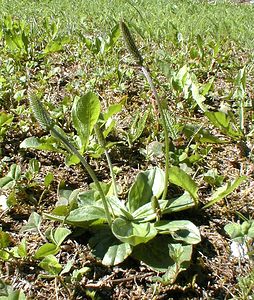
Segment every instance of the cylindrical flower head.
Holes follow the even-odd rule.
[[[143,59],[139,51],[131,34],[126,24],[121,19],[120,24],[120,26],[124,41],[125,41],[127,48],[130,53],[138,64],[138,65],[142,66],[143,62]]]
[[[50,117],[48,113],[37,96],[34,95],[30,95],[29,98],[30,106],[35,117],[38,122],[43,129],[47,131],[51,130],[54,125],[54,123],[52,119]]]

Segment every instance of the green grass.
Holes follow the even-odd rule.
[[[36,24],[36,26],[40,25],[45,17],[54,18],[59,18],[61,21],[61,32],[72,34],[77,31],[97,33],[96,32],[106,33],[121,16],[128,16],[139,30],[142,37],[156,42],[166,43],[172,40],[177,33],[181,33],[183,37],[190,40],[198,34],[209,39],[223,39],[227,37],[231,40],[237,42],[243,47],[253,47],[254,35],[254,5],[235,5],[221,1],[216,4],[209,4],[205,1],[184,0],[178,1],[158,0],[160,1],[132,1],[118,0],[112,1],[108,0],[90,1],[83,0],[71,1],[66,0],[42,1],[29,1],[25,0],[21,1],[11,1],[1,0],[1,7],[2,15],[7,14],[15,15]]]

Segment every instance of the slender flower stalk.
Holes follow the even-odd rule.
[[[95,134],[96,132],[97,139],[100,145],[103,149],[107,160],[110,171],[112,182],[114,193],[115,196],[118,197],[117,186],[116,180],[115,178],[115,174],[114,174],[112,162],[109,154],[106,148],[106,142],[102,132],[99,125],[97,124],[95,124],[94,128]]]
[[[50,117],[47,111],[46,111],[38,97],[32,95],[29,97],[30,105],[35,117],[43,129],[47,131],[51,131],[51,134],[60,140],[64,145],[69,152],[77,156],[84,167],[94,182],[100,194],[109,226],[113,225],[107,202],[105,195],[97,178],[95,173],[86,160],[70,142],[55,128],[53,120]]]
[[[162,199],[165,199],[167,194],[168,185],[169,171],[169,150],[170,146],[169,139],[169,134],[167,126],[166,121],[165,115],[163,110],[163,106],[156,89],[153,83],[150,73],[148,69],[143,63],[143,59],[140,53],[130,32],[127,26],[122,19],[120,22],[120,26],[125,43],[128,50],[133,57],[136,62],[141,69],[149,85],[157,104],[161,119],[165,137],[165,176],[164,189],[162,197]]]

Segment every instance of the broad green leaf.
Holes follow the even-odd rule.
[[[106,220],[105,212],[103,208],[95,206],[86,206],[74,210],[70,212],[71,213],[67,216],[66,221],[73,223],[77,222],[78,223],[82,222],[95,220],[100,219],[104,219]]]
[[[116,103],[118,104],[114,104],[110,105],[105,113],[103,113],[103,117],[104,121],[108,121],[111,117],[121,111],[122,107],[123,107],[123,103]]]
[[[8,247],[10,245],[11,241],[9,234],[1,230],[0,231],[0,247],[1,249],[4,248]]]
[[[110,39],[109,43],[108,43],[111,48],[115,43],[116,43],[120,36],[121,35],[120,28],[119,24],[116,24],[111,30],[110,35]]]
[[[68,207],[57,207],[57,208],[53,210],[51,214],[45,213],[44,214],[45,217],[51,220],[53,220],[61,222],[77,227],[86,228],[99,225],[105,223],[106,219],[104,218],[87,221],[71,221],[67,220],[66,215],[70,214],[69,213],[69,211]]]
[[[23,291],[21,290],[16,290],[14,291],[12,290],[8,292],[8,296],[0,296],[0,300],[26,300],[26,297]]]
[[[8,262],[11,256],[11,254],[6,252],[6,251],[0,249],[0,259],[2,259],[2,260],[7,262],[7,260]]]
[[[215,144],[222,143],[226,143],[227,141],[221,139],[215,136],[207,130],[199,126],[197,126],[190,124],[185,124],[182,130],[186,137],[188,138],[192,138],[196,141],[203,143],[217,143]]]
[[[182,91],[186,83],[186,81],[188,74],[189,74],[187,65],[184,65],[173,78],[172,81],[172,85],[174,89],[180,92]]]
[[[221,186],[223,182],[224,178],[224,176],[218,174],[218,172],[216,168],[213,168],[209,170],[204,174],[203,173],[203,177],[204,181],[205,181],[213,186]]]
[[[132,256],[140,261],[141,261],[153,269],[158,271],[165,272],[166,272],[169,267],[174,265],[174,261],[173,260],[169,255],[169,250],[168,245],[172,243],[173,241],[171,237],[169,236],[163,236],[159,235],[161,236],[157,236],[153,239],[147,243],[143,244],[145,243],[140,244],[133,248]]]
[[[245,181],[247,177],[246,176],[242,176],[240,177],[239,177],[235,180],[233,182],[229,182],[227,183],[223,186],[219,188],[214,192],[210,198],[208,203],[203,207],[204,209],[209,207],[224,198],[231,193],[235,189],[244,181]]]
[[[11,189],[15,186],[16,182],[12,177],[6,176],[2,178],[0,178],[0,188],[5,189],[3,190],[7,189]]]
[[[20,233],[22,233],[28,231],[35,231],[39,232],[42,219],[41,221],[41,216],[35,212],[32,212],[26,224],[20,229]]]
[[[14,164],[12,165],[11,165],[10,169],[6,176],[0,179],[0,187],[4,189],[8,189],[13,188],[18,180],[20,179],[21,175],[21,168],[19,165],[15,164]]]
[[[181,187],[185,190],[191,195],[194,200],[196,205],[198,204],[198,193],[197,195],[198,189],[197,185],[195,182],[191,177],[191,176],[178,167],[176,166],[174,166],[169,169],[169,181],[172,183]]]
[[[1,128],[1,127],[11,124],[12,120],[13,120],[14,116],[11,115],[4,112],[0,112],[0,130]]]
[[[57,245],[51,243],[47,243],[45,244],[44,244],[36,251],[34,255],[35,259],[40,259],[45,257],[49,255],[54,255],[58,253],[60,249]]]
[[[76,165],[80,163],[80,160],[76,155],[72,154],[67,154],[65,157],[65,165],[69,167],[73,165]]]
[[[29,160],[29,171],[33,174],[37,174],[39,172],[40,168],[40,163],[37,159],[33,158],[34,159]]]
[[[133,220],[141,222],[145,222],[150,221],[156,218],[156,213],[153,207],[151,202],[149,202],[139,208],[134,212],[132,213],[133,219]],[[168,204],[168,200],[158,200],[160,210],[162,211],[160,212],[164,212]]]
[[[51,214],[54,215],[57,216],[62,216],[63,218],[69,214],[70,210],[68,205],[60,205],[56,207],[52,210]],[[50,215],[50,214],[44,213],[43,215],[47,217]],[[60,219],[58,220],[62,220],[64,219]]]
[[[54,179],[54,177],[53,173],[50,172],[45,176],[44,181],[44,185],[47,189],[48,188]]]
[[[56,139],[54,137],[40,138],[32,137],[28,137],[30,138],[26,138],[20,145],[20,148],[28,148],[40,150],[51,151],[58,152],[62,152],[59,148],[56,143]]]
[[[64,265],[64,269],[61,271],[60,275],[68,274],[73,266],[75,262],[75,259],[71,259],[73,260],[68,260],[65,266]]]
[[[181,241],[182,241],[188,244],[196,244],[200,242],[201,238],[200,233],[198,229],[192,222],[185,220],[169,221],[163,220],[155,223],[155,227],[159,234],[170,234],[174,240]]]
[[[201,58],[203,58],[204,54],[204,48],[203,47],[204,43],[200,35],[198,33],[197,38],[197,43],[199,50]]]
[[[216,112],[210,112],[206,111],[205,114],[213,125],[219,129],[221,130],[221,132],[230,137],[234,139],[238,138],[243,136],[242,132],[238,129],[236,124],[234,122],[230,116],[225,113],[220,111]]]
[[[177,198],[168,200],[168,203],[166,207],[162,212],[163,214],[177,212],[188,209],[194,206],[195,204],[194,200],[193,199],[188,192],[185,192],[183,195]]]
[[[43,52],[45,53],[43,54],[46,54],[58,52],[62,50],[63,48],[63,46],[60,41],[50,41],[52,42],[48,43]]]
[[[202,86],[202,94],[203,96],[207,95],[211,88],[213,84],[215,78],[213,76],[209,81]]]
[[[199,107],[203,112],[207,111],[207,105],[204,104],[205,98],[199,91],[199,89],[197,85],[193,82],[192,82],[191,86],[192,96],[193,98],[196,102]]]
[[[7,176],[11,177],[15,180],[17,181],[20,178],[21,174],[21,167],[19,165],[13,164],[12,166],[11,164],[10,170],[7,175]]]
[[[123,216],[127,219],[129,220],[133,220],[133,218],[132,214],[129,213],[126,207],[123,202],[119,200],[116,196],[109,196],[108,198],[107,196],[107,201],[108,201],[113,211],[115,216]]]
[[[92,237],[89,241],[89,243],[90,247],[94,250],[94,254],[98,257],[102,259],[103,263],[106,265],[118,264],[125,260],[131,253],[132,252],[132,248],[131,246],[126,244],[127,243],[122,243],[112,234],[111,230],[107,227],[103,227],[101,228],[96,228],[94,233]]]
[[[72,110],[72,116],[73,124],[78,134],[81,139],[84,149],[86,149],[91,132],[99,117],[100,111],[100,101],[96,94],[92,93],[93,92],[88,92],[87,94],[79,98],[76,98],[73,105]]]
[[[154,238],[157,234],[157,230],[155,229],[153,224],[148,222],[144,223],[135,223],[131,221],[123,219],[124,218],[117,218],[113,221],[112,226],[112,231],[115,236],[121,241],[124,243],[127,243],[131,245],[135,246],[141,243],[145,243]]]
[[[90,190],[86,191],[81,191],[78,195],[78,206],[80,207],[93,205],[97,204],[95,197],[95,191],[93,190]]]
[[[247,233],[247,236],[252,239],[254,238],[254,221],[251,221],[250,224],[250,226]]]
[[[164,181],[165,175],[163,171],[156,167],[155,168],[142,172],[138,174],[135,181],[131,187],[129,192],[128,197],[127,207],[131,213],[137,210],[138,208],[151,201],[152,196],[159,198],[163,191],[164,187]]]
[[[26,240],[27,239],[23,238],[17,248],[18,255],[22,258],[28,257],[27,256],[27,247]]]
[[[108,250],[104,256],[102,262],[105,266],[106,265],[110,266],[117,265],[125,260],[132,252],[132,248],[130,244],[126,243],[122,243],[120,244],[116,244],[109,247]]]
[[[57,258],[53,255],[47,255],[39,264],[39,266],[46,271],[51,275],[57,275],[61,272],[62,268],[61,264],[58,262]]]
[[[48,236],[53,243],[57,246],[59,247],[65,239],[67,236],[71,234],[71,230],[68,229],[63,227],[59,227],[55,229],[51,229],[48,235]]]
[[[237,223],[230,223],[226,225],[225,224],[224,229],[228,235],[229,235],[232,240],[239,242],[241,242],[244,235],[243,235],[242,231],[241,224]]]
[[[167,109],[163,109],[163,113],[165,118],[166,126],[167,127],[169,136],[173,141],[177,139],[178,138],[179,128],[178,123],[177,123],[175,118],[173,114]]]

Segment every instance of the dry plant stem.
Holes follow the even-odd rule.
[[[90,176],[94,182],[100,194],[105,211],[106,217],[109,225],[111,228],[112,222],[111,217],[108,206],[107,201],[105,195],[97,178],[94,172],[90,166],[86,161],[85,159],[69,141],[63,136],[53,127],[51,130],[53,134],[54,135],[59,139],[60,139],[65,146],[69,149],[69,151],[78,157],[80,161],[87,171]]]
[[[162,199],[165,199],[167,195],[168,186],[169,170],[169,135],[163,110],[160,98],[159,97],[155,87],[152,80],[150,73],[146,67],[142,65],[141,68],[142,71],[147,80],[153,94],[157,103],[158,109],[161,117],[163,129],[164,131],[165,139],[164,144],[165,142],[165,178],[164,189],[162,197]]]

